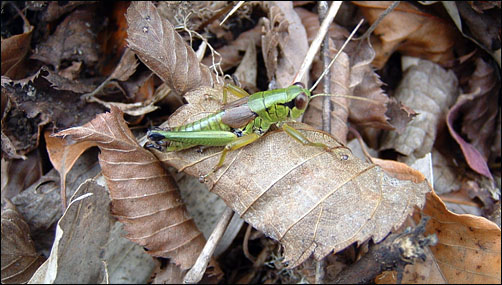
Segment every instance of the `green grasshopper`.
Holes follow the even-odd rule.
[[[304,145],[320,147],[330,150],[325,144],[313,142],[297,130],[287,124],[286,121],[294,120],[300,117],[305,111],[310,100],[317,96],[333,96],[328,94],[319,94],[312,96],[310,91],[301,83],[297,82],[286,88],[258,92],[251,95],[239,87],[228,84],[223,87],[223,97],[225,102],[229,92],[241,98],[225,105],[220,111],[191,123],[165,130],[156,129],[148,131],[147,137],[151,142],[146,145],[147,148],[154,148],[161,151],[177,151],[198,146],[224,146],[220,159],[211,172],[201,177],[201,181],[222,166],[228,152],[236,150],[254,142],[267,132],[272,125],[276,125],[293,138]],[[311,91],[325,74],[324,72],[311,89]],[[348,38],[347,43],[355,32],[355,29],[352,35]],[[332,62],[336,61],[337,54]],[[352,96],[344,96],[352,98]],[[344,45],[339,52],[343,49]]]

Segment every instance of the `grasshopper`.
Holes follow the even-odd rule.
[[[166,130],[155,129],[147,131],[147,138],[151,141],[145,147],[154,148],[161,151],[177,151],[198,146],[224,146],[219,161],[208,174],[200,177],[201,182],[208,176],[213,173],[223,165],[227,153],[241,148],[256,141],[274,125],[286,132],[291,137],[304,145],[322,147],[328,151],[332,150],[324,144],[313,142],[297,130],[287,124],[286,121],[296,120],[304,113],[311,99],[317,96],[334,96],[329,94],[323,94],[311,95],[311,92],[320,81],[325,74],[324,72],[309,91],[302,83],[298,82],[286,88],[258,92],[250,95],[245,90],[227,83],[223,88],[223,101],[225,102],[229,93],[236,95],[239,99],[223,106],[220,111],[193,122]],[[345,43],[331,63],[332,64],[343,49]],[[355,29],[350,37],[346,40],[346,44],[355,32]],[[344,96],[357,99],[359,97]]]

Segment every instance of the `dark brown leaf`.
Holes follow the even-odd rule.
[[[1,43],[1,75],[6,76],[12,79],[19,79],[25,76],[23,67],[22,63],[30,48],[31,37],[32,37],[33,26],[30,26],[29,30],[25,33],[12,36],[6,39],[2,38]]]
[[[98,60],[96,40],[96,36],[91,29],[95,19],[95,12],[93,8],[94,4],[84,8],[76,10],[66,17],[64,21],[58,25],[55,32],[44,42],[38,45],[35,53],[30,57],[36,59],[48,64],[52,64],[58,71],[63,60],[82,61],[88,65],[94,65]]]
[[[101,151],[99,159],[102,170],[110,190],[113,214],[122,222],[129,233],[127,237],[131,240],[147,248],[150,255],[172,258],[175,263],[185,270],[192,266],[203,247],[205,242],[203,235],[199,232],[182,202],[173,180],[160,163],[151,153],[139,146],[123,119],[122,114],[118,108],[112,107],[111,112],[100,115],[86,125],[61,131],[55,136],[70,136],[77,141],[87,141],[96,142]]]
[[[155,6],[150,2],[144,2],[132,2],[128,10],[126,17],[129,25],[128,32],[128,40],[129,46],[138,56],[142,62],[146,65],[164,81],[179,94],[183,94],[188,91],[200,86],[211,86],[213,82],[212,74],[207,66],[200,64],[193,50],[185,42],[174,29],[172,25],[166,20],[161,18]]]
[[[1,224],[2,239],[1,244],[1,261],[2,265],[1,276],[1,280],[2,284],[15,284],[26,283],[32,276],[39,266],[43,263],[44,259],[36,252],[34,244],[30,236],[30,232],[29,227],[14,205],[8,201],[5,208],[2,207]]]

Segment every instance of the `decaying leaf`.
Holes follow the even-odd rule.
[[[233,41],[226,45],[216,50],[221,56],[221,61],[219,64],[222,70],[226,71],[237,65],[241,60],[243,56],[239,53],[247,50],[247,46],[252,44],[255,45],[262,45],[260,40],[262,25],[257,25],[252,29],[242,33]],[[209,55],[202,60],[202,63],[208,66],[215,64],[219,61],[219,57],[213,58],[214,55]]]
[[[273,1],[269,3],[269,7],[268,19],[264,26],[266,31],[262,39],[262,50],[269,80],[275,78],[277,82],[277,86],[284,88],[294,83],[292,81],[299,69],[308,49],[307,35],[299,17],[293,8],[292,2],[284,1]],[[307,86],[308,78],[308,74],[302,78],[302,82]]]
[[[338,252],[354,242],[362,242],[372,237],[377,242],[381,240],[395,227],[399,227],[415,205],[420,207],[424,201],[424,196],[430,189],[425,180],[414,182],[392,178],[375,165],[365,163],[354,157],[350,151],[327,134],[303,125],[296,125],[312,141],[324,143],[330,147],[330,151],[317,147],[307,147],[303,146],[283,132],[273,132],[245,147],[229,153],[222,168],[208,178],[208,186],[211,191],[217,194],[245,220],[268,236],[280,241],[285,249],[285,260],[293,267],[301,263],[313,253],[316,259],[321,259],[331,252]],[[197,176],[209,173],[217,162],[221,153],[218,148],[210,148],[199,154],[193,149],[166,153],[154,151],[160,160],[191,175]],[[169,119],[169,126],[176,126],[213,111],[209,106],[218,109],[218,104],[210,103],[219,91],[205,88],[188,93],[185,97],[190,104],[185,105]]]
[[[42,166],[42,158],[40,152],[37,150],[30,152],[25,160],[20,159],[10,160],[6,161],[2,160],[2,169],[6,166],[5,175],[2,172],[2,182],[1,195],[2,199],[6,198],[11,199],[15,195],[26,189],[35,182],[43,175]]]
[[[332,99],[332,134],[341,139],[347,135],[346,125],[347,115],[350,122],[358,126],[391,129],[395,127],[389,122],[397,116],[403,116],[403,112],[390,113],[387,107],[388,97],[381,89],[382,83],[370,64],[375,57],[375,53],[371,46],[364,42],[359,48],[353,43],[349,43],[342,54],[346,54],[350,60],[342,64],[344,58],[339,58],[332,68],[331,75],[331,94],[336,95]],[[296,8],[295,11],[299,14],[306,29],[309,41],[313,39],[320,25],[317,15],[301,8]],[[349,34],[343,27],[333,24],[329,30],[330,42],[330,57],[334,56]],[[311,104],[305,116],[305,122],[319,127],[321,112],[320,100],[316,99]],[[372,100],[372,102],[348,99],[336,96],[337,94],[356,96]],[[317,78],[321,73],[320,62],[314,62],[313,71]],[[345,75],[351,78],[343,79]]]
[[[183,94],[188,91],[200,86],[211,86],[214,80],[208,67],[199,63],[194,51],[185,42],[174,29],[172,25],[166,19],[162,19],[153,3],[152,2],[132,2],[128,10],[126,17],[129,25],[128,30],[128,40],[129,46],[138,56],[142,62],[146,65],[179,94]]]
[[[193,221],[189,216],[172,179],[159,162],[151,153],[140,147],[123,119],[122,114],[118,108],[112,106],[111,113],[102,114],[84,126],[72,128],[59,132],[55,136],[70,136],[77,141],[87,141],[96,142],[101,151],[99,159],[112,199],[112,212],[124,225],[128,233],[127,238],[146,247],[151,255],[170,258],[183,269],[187,269],[192,266],[203,247],[205,242],[203,235],[197,229]]]
[[[492,178],[486,162],[490,156],[490,150],[494,137],[498,108],[498,98],[500,94],[500,86],[495,79],[494,69],[486,63],[479,57],[476,62],[476,69],[469,82],[469,90],[470,94],[464,94],[460,96],[455,104],[448,113],[447,122],[450,133],[460,146],[467,162],[473,170],[487,177]],[[462,125],[462,133],[466,135],[468,141],[464,140],[454,128],[454,123],[461,121]]]
[[[25,57],[30,49],[30,44],[33,30],[34,26],[29,26],[29,30],[24,32],[25,33],[12,36],[6,39],[2,38],[1,43],[1,75],[6,76],[12,79],[19,79],[24,77],[24,72],[23,68],[22,63]]]
[[[46,144],[46,148],[49,155],[49,159],[54,167],[60,175],[61,179],[61,198],[63,202],[64,208],[66,208],[66,174],[70,171],[77,160],[87,149],[96,145],[94,142],[88,142],[86,141],[70,145],[65,145],[64,140],[60,138],[50,136],[52,132],[48,130],[44,132],[44,136]]]
[[[389,132],[385,133],[382,143],[381,149],[388,149],[392,148],[404,155],[417,158],[422,157],[427,153],[431,151],[435,140],[438,129],[440,130],[445,121],[445,112],[455,99],[457,94],[457,79],[452,71],[446,71],[436,64],[425,60],[420,60],[418,65],[410,67],[407,71],[396,91],[395,97],[408,106],[412,106],[414,110],[418,113],[408,125],[404,133]]]
[[[48,284],[67,283],[101,283],[105,279],[106,271],[101,254],[108,240],[113,220],[110,214],[109,205],[110,201],[105,188],[92,180],[88,180],[80,186],[62,217],[58,222],[56,230],[56,236],[49,259],[41,266],[29,282],[39,284],[44,283]]]
[[[452,46],[454,45],[457,34],[455,29],[449,23],[438,17],[422,12],[409,2],[401,2],[394,10],[383,19],[375,29],[374,34],[379,36],[372,43],[377,55],[372,64],[378,69],[382,68],[394,51],[399,51],[406,55],[427,59],[440,64],[444,64],[453,59],[453,53]],[[357,1],[353,3],[358,6],[366,19],[372,24],[386,8],[393,3],[389,1]]]
[[[404,274],[403,283],[444,283],[497,284],[501,282],[501,249],[500,228],[494,223],[482,217],[466,214],[460,215],[450,212],[441,200],[435,193],[431,192],[427,196],[427,201],[422,213],[431,217],[427,225],[426,234],[436,234],[438,238],[438,244],[430,248],[433,258],[428,260],[426,264],[416,264],[407,266]],[[380,283],[395,283],[395,275],[388,274],[385,279],[381,279]],[[420,215],[414,215],[415,223],[420,219]]]
[[[37,147],[40,139],[40,132],[43,127],[49,123],[56,122],[58,127],[67,127],[88,121],[98,113],[102,112],[103,108],[97,104],[83,104],[78,95],[72,91],[64,90],[58,90],[50,87],[50,80],[63,80],[57,82],[65,82],[70,84],[65,87],[79,89],[83,85],[73,84],[66,79],[54,73],[49,73],[44,67],[33,77],[29,77],[23,80],[13,81],[2,86],[2,92],[6,92],[9,97],[12,106],[8,114],[2,122],[2,134],[8,138],[18,154],[24,154],[29,152]]]
[[[10,201],[6,200],[6,207],[2,207],[1,224],[1,261],[2,265],[1,276],[1,280],[2,284],[15,284],[26,283],[31,277],[44,260],[37,252],[34,244],[31,238],[29,226],[24,220],[21,214],[17,211],[15,206]]]
[[[45,63],[53,65],[57,72],[63,60],[82,61],[88,65],[93,65],[98,61],[97,46],[95,40],[96,36],[88,26],[93,25],[95,17],[94,5],[89,5],[84,8],[76,10],[66,17],[62,23],[58,25],[55,32],[43,43],[37,46],[36,52],[30,57],[39,60]]]

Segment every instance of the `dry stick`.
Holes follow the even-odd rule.
[[[198,283],[202,278],[204,273],[217,245],[224,233],[234,213],[232,209],[227,206],[215,228],[211,234],[198,258],[193,266],[187,273],[184,278],[184,283],[191,283],[189,284]]]
[[[322,119],[322,130],[330,134],[331,130],[331,98],[327,96],[323,98]],[[323,63],[323,68],[325,71],[328,67],[330,62],[329,53],[329,33],[326,33],[322,42],[321,49],[321,59]],[[325,270],[324,269],[326,263],[324,257],[323,259],[316,261],[315,276],[315,284],[320,284],[324,283]],[[319,20],[322,24],[326,18],[329,5],[327,1],[320,1],[318,7]],[[330,88],[331,82],[330,73],[329,70],[323,80],[324,85],[323,90],[324,93],[330,93]]]
[[[328,97],[323,98],[322,121],[322,130],[328,133],[331,133],[331,99],[332,98]],[[326,34],[323,41],[321,48],[322,48],[321,56],[324,70],[328,69],[330,61],[329,56],[329,34]],[[319,11],[319,19],[321,23],[326,16],[326,12],[328,8],[328,1],[320,1],[318,9]],[[330,93],[331,81],[329,70],[323,80],[324,85],[323,90],[324,93]]]
[[[245,2],[246,1],[239,1],[225,17],[219,25],[223,25],[224,22],[240,8]]]
[[[310,67],[315,55],[319,49],[322,41],[328,30],[328,27],[331,23],[336,15],[337,12],[343,1],[334,1],[329,10],[324,21],[322,23],[318,33],[315,38],[312,42],[307,53],[305,58],[301,66],[292,83],[297,82],[301,82],[304,76]]]

